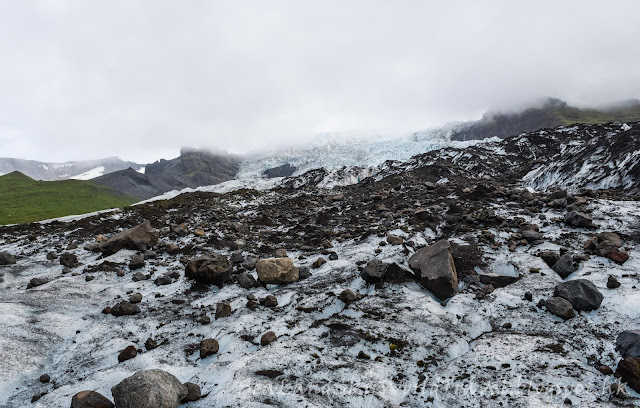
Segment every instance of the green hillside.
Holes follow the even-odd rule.
[[[89,181],[75,180],[51,181],[36,181],[19,172],[13,172],[0,177],[0,225],[29,222],[71,215],[82,214],[105,209],[123,207],[135,203],[139,200],[103,186],[97,185]]]

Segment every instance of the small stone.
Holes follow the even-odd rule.
[[[530,292],[526,292],[524,296],[524,298],[528,301],[533,301],[533,294]]]
[[[42,383],[46,383],[50,382],[51,379],[49,375],[48,374],[44,374],[39,377],[39,381]]]
[[[187,382],[183,384],[187,389],[188,393],[186,397],[182,400],[183,404],[185,402],[190,402],[199,400],[201,397],[201,389],[199,385],[189,382]]]
[[[145,266],[146,263],[143,255],[141,254],[135,254],[130,257],[129,262],[129,268],[130,270],[134,270],[139,269]]]
[[[608,252],[607,257],[611,260],[619,264],[623,264],[629,259],[629,255],[625,252],[621,251],[617,249],[615,249]]]
[[[357,295],[350,289],[346,289],[339,294],[339,299],[345,303],[348,304],[353,302],[357,299]]]
[[[133,304],[136,304],[141,303],[142,299],[142,294],[138,293],[134,293],[129,296],[129,302]]]
[[[150,336],[145,342],[145,348],[149,351],[154,349],[158,347],[158,343],[153,339]]]
[[[135,346],[131,345],[125,348],[125,349],[121,351],[118,357],[118,361],[121,362],[131,359],[137,356],[137,350]]]
[[[611,275],[608,276],[607,284],[607,288],[611,289],[615,289],[620,287],[621,285],[620,283],[615,276]]]
[[[612,368],[608,366],[601,366],[597,368],[599,372],[605,375],[613,375],[614,372]]]
[[[136,305],[123,301],[112,307],[111,312],[112,315],[117,317],[118,316],[133,315],[137,314],[141,312],[140,308]]]
[[[315,269],[319,268],[327,262],[324,258],[320,257],[312,264],[312,267]]]
[[[275,307],[278,305],[278,301],[276,297],[273,295],[269,295],[265,297],[262,302],[266,307]]]
[[[200,342],[199,350],[200,352],[200,358],[203,359],[215,354],[219,352],[219,344],[217,340],[213,339],[205,339]]]
[[[276,333],[272,331],[268,331],[261,336],[261,338],[260,342],[261,346],[266,346],[276,341],[277,339]]]
[[[100,393],[90,390],[86,390],[77,393],[72,397],[71,408],[113,408],[114,404]]]
[[[217,304],[215,316],[216,320],[222,318],[227,317],[231,315],[232,311],[231,305],[227,302],[222,302]]]

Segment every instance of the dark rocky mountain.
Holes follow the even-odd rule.
[[[239,157],[225,153],[207,151],[189,148],[182,148],[179,157],[169,160],[160,160],[146,166],[144,175],[131,168],[112,173],[93,179],[94,182],[142,199],[147,199],[172,190],[178,190],[216,184],[233,179],[237,172],[237,168],[240,161]]]
[[[6,174],[17,171],[35,180],[51,181],[54,180],[64,180],[74,178],[86,180],[105,174],[129,168],[140,170],[143,166],[133,162],[124,161],[116,157],[110,157],[104,159],[56,163],[10,158],[0,158],[0,174]]]
[[[602,124],[612,122],[618,123],[640,121],[640,101],[633,99],[612,104],[602,108],[580,108],[569,106],[566,102],[553,98],[548,98],[540,106],[534,106],[518,112],[511,113],[489,112],[482,116],[482,120],[462,123],[452,134],[452,140],[473,140],[494,137],[504,138],[544,128],[554,128],[561,125],[584,124]]]

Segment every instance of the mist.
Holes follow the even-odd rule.
[[[79,160],[111,156],[144,163],[177,156],[182,145],[239,153],[308,140],[321,133],[352,132],[377,134],[409,132],[455,121],[479,119],[486,110],[512,109],[550,95],[576,106],[598,106],[640,96],[640,53],[634,51],[640,34],[640,3],[633,1],[602,2],[512,1],[463,2],[384,1],[130,1],[93,2],[60,0],[20,2],[1,0],[0,27],[0,156],[51,161]]]

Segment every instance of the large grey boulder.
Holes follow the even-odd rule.
[[[625,359],[631,358],[635,358],[640,357],[640,330],[634,330],[632,331],[625,331],[619,334],[616,340],[616,348],[621,354]]]
[[[293,260],[290,258],[270,258],[266,259],[260,259],[256,265],[256,269],[258,276],[258,281],[269,284],[279,284],[295,282],[299,280],[299,272],[298,268],[294,266]]]
[[[441,300],[449,298],[455,295],[458,291],[458,281],[457,274],[451,251],[450,243],[446,240],[441,240],[417,251],[409,258],[409,266],[420,279],[421,284]]]
[[[176,408],[188,393],[187,389],[175,376],[162,370],[153,369],[141,371],[123,380],[118,384],[112,388],[112,394],[117,408]]]
[[[602,294],[591,281],[584,279],[576,279],[569,281],[560,283],[555,287],[554,296],[565,299],[570,302],[575,310],[582,311],[590,311],[598,309],[602,302],[603,298]]]
[[[206,256],[197,258],[187,263],[185,270],[185,276],[201,283],[212,284],[220,286],[231,280],[232,267],[228,259],[221,255],[215,255],[213,256]]]
[[[113,236],[106,241],[96,246],[92,246],[91,249],[102,252],[103,255],[107,256],[115,253],[124,248],[133,250],[144,251],[154,246],[158,243],[158,233],[151,225],[149,221],[145,221],[145,222],[134,227],[121,232]]]
[[[7,252],[0,252],[0,265],[7,265],[16,264],[16,259],[14,256]]]

